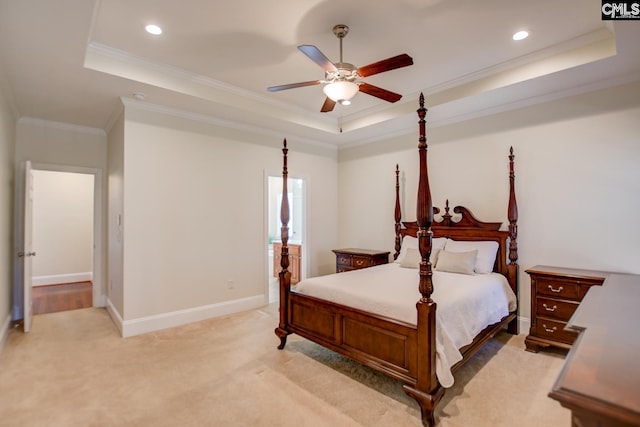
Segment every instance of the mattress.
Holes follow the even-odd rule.
[[[463,358],[459,349],[471,343],[476,335],[486,327],[499,321],[517,307],[516,298],[505,277],[497,273],[471,275],[434,271],[432,278],[434,289],[432,299],[437,303],[436,318],[436,373],[441,386],[450,387],[455,383],[450,368]],[[418,290],[419,270],[414,268],[403,268],[397,262],[363,269],[305,279],[292,287],[294,291],[414,325],[418,324],[416,304],[421,296]]]

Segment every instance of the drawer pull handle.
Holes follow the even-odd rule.
[[[553,285],[548,285],[548,289],[552,291],[550,292],[558,293],[562,291],[563,289],[563,288],[561,285],[559,288],[555,289],[551,286]]]
[[[552,328],[548,328],[546,324],[543,324],[543,328],[546,332],[553,333],[557,331],[557,327],[555,326]]]
[[[545,304],[547,303],[543,303],[543,307],[544,307],[546,311],[552,312],[556,311],[557,307],[555,304],[552,308],[550,308]]]
[[[360,260],[356,260],[356,264],[359,266],[363,265],[364,263],[364,261]]]

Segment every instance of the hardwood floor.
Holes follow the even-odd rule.
[[[92,282],[82,282],[41,286],[32,287],[32,306],[34,315],[92,307]]]

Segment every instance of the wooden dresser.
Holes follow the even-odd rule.
[[[336,272],[338,273],[346,271],[359,269],[388,263],[390,252],[383,252],[374,250],[364,249],[347,248],[345,249],[334,249],[333,251],[336,255]]]
[[[561,371],[549,395],[573,412],[571,426],[592,427],[640,427],[640,373],[638,358],[640,351],[640,338],[637,327],[640,323],[640,312],[637,307],[640,302],[640,276],[610,273],[601,287],[592,287],[566,326],[580,334],[568,354]]]
[[[565,329],[567,323],[591,286],[600,286],[609,273],[605,272],[538,265],[525,271],[531,276],[531,325],[529,335],[525,338],[526,351],[537,352],[542,348],[552,346],[565,349],[569,349],[577,336],[575,332]]]
[[[292,244],[288,243],[289,253],[289,260],[290,264],[288,269],[291,274],[291,285],[299,282],[301,278],[301,264],[302,246],[299,244]],[[274,277],[278,277],[278,275],[281,270],[280,261],[281,263],[281,258],[282,242],[273,242],[273,258],[274,262],[273,269],[273,273]]]

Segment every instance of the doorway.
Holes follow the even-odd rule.
[[[33,275],[32,270],[32,258],[21,257],[27,246],[25,239],[25,231],[29,229],[29,236],[33,228],[32,213],[32,203],[28,202],[30,209],[24,210],[27,204],[25,194],[32,193],[31,178],[26,181],[26,175],[32,177],[34,171],[49,171],[66,172],[91,175],[93,179],[93,216],[92,220],[93,244],[89,251],[92,259],[92,306],[97,307],[104,307],[106,302],[103,273],[105,261],[103,219],[102,209],[104,204],[103,173],[101,169],[87,167],[40,163],[26,161],[17,166],[15,178],[15,231],[14,248],[17,255],[14,259],[14,271],[12,320],[17,321],[23,321],[24,331],[28,333],[31,315],[31,295],[27,296],[27,288],[29,295],[32,288],[31,284],[24,286],[25,282],[30,282]],[[30,236],[29,243],[30,247],[33,240]]]
[[[306,277],[307,264],[306,235],[306,182],[304,178],[289,177],[287,183],[289,206],[289,238],[288,242],[290,259],[289,270],[292,274],[292,283],[296,283]],[[267,264],[268,268],[267,287],[268,303],[277,302],[279,297],[278,282],[278,274],[280,270],[281,226],[282,176],[270,175],[267,178]]]
[[[43,170],[32,169],[33,229],[32,245],[37,255],[32,262],[32,306],[34,315],[74,309],[92,307],[93,260],[94,174]]]

